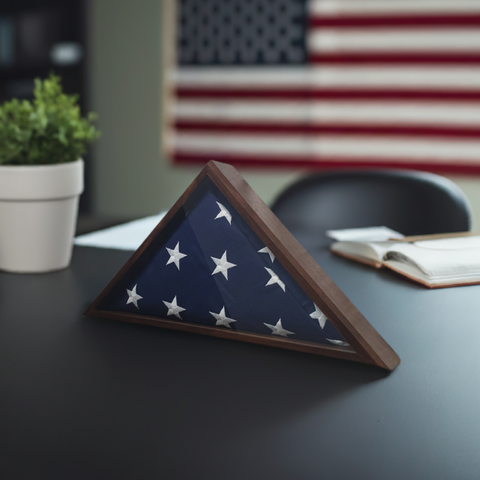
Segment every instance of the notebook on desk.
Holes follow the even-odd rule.
[[[450,238],[430,238],[424,235],[421,240],[413,241],[399,233],[385,227],[375,227],[367,229],[350,229],[326,232],[329,237],[339,240],[331,245],[331,251],[336,254],[378,268],[386,267],[429,288],[437,288],[476,284],[480,284],[480,235],[476,235],[466,232],[464,237],[454,233]]]

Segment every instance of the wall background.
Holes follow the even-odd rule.
[[[91,64],[89,83],[90,90],[89,107],[100,115],[98,125],[102,132],[102,136],[95,146],[93,172],[94,182],[92,196],[94,213],[103,216],[138,217],[149,215],[169,208],[197,175],[201,167],[172,166],[161,152],[163,67],[165,61],[163,45],[165,28],[170,26],[168,0],[89,0],[89,20],[88,45]],[[289,170],[283,171],[264,171],[248,169],[240,172],[267,204],[288,184],[306,172]],[[473,230],[480,230],[480,178],[450,177],[465,192],[473,207]]]

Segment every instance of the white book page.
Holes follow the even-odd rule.
[[[366,259],[381,262],[385,254],[391,247],[398,242],[368,242],[346,241],[340,241],[331,245],[331,249],[332,251],[346,254],[350,256],[357,256]]]
[[[440,250],[462,250],[474,248],[480,248],[480,236],[472,236],[452,238],[448,238],[432,240],[428,240],[413,242],[417,247],[429,249]]]
[[[338,241],[331,245],[331,250],[340,254],[344,254],[347,256],[375,262],[378,264],[382,263],[382,259],[388,248],[397,243],[387,240],[391,238],[403,238],[403,235],[385,226],[374,227],[358,228],[335,230],[328,230],[325,235]]]
[[[414,244],[404,243],[398,243],[389,249],[387,256],[387,260],[399,261],[412,266],[416,266],[420,272],[433,279],[456,279],[466,277],[473,277],[480,276],[480,238],[478,237],[463,237],[465,238],[446,239],[418,242]],[[478,238],[478,240],[472,240]]]

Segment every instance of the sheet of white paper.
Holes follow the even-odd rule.
[[[385,226],[380,226],[378,227],[373,227],[359,228],[335,230],[329,230],[325,232],[327,236],[338,241],[347,241],[370,242],[384,242],[391,238],[402,238],[405,236]]]
[[[125,250],[136,250],[143,242],[164,216],[167,212],[163,212],[157,215],[144,218],[106,229],[79,236],[74,239],[74,245]]]

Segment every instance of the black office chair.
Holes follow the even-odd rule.
[[[385,225],[406,235],[414,235],[466,231],[471,229],[471,207],[465,195],[452,181],[438,175],[423,172],[400,170],[387,171],[342,171],[314,174],[301,179],[290,186],[278,196],[271,207],[273,211],[291,232],[321,234],[330,229],[354,228]]]

